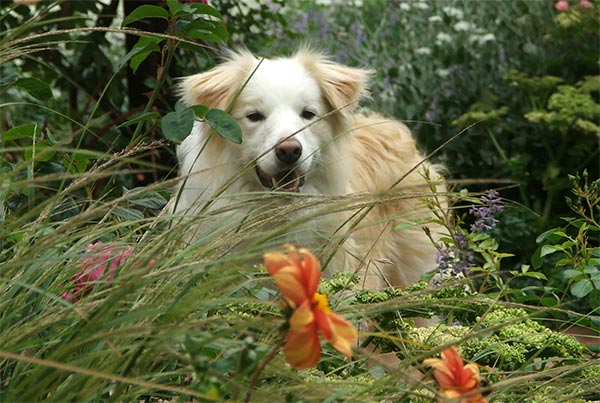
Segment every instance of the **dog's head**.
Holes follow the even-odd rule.
[[[254,189],[267,189],[297,192],[316,175],[328,176],[329,165],[344,157],[339,155],[344,141],[343,135],[349,130],[350,114],[366,91],[366,82],[370,72],[366,70],[346,67],[330,61],[319,54],[303,49],[291,58],[265,59],[259,60],[247,51],[232,52],[226,62],[207,72],[185,78],[180,87],[183,101],[189,105],[201,104],[229,111],[239,124],[243,133],[243,144],[238,146],[239,166],[251,164],[255,170],[243,179],[254,183]],[[217,136],[213,136],[209,141],[220,143],[218,147],[235,147]]]

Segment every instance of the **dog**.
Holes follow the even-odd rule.
[[[419,280],[424,273],[435,268],[435,248],[430,238],[441,232],[437,224],[429,223],[427,233],[423,229],[431,215],[424,200],[435,196],[431,188],[444,189],[439,167],[428,162],[418,150],[410,130],[402,123],[374,113],[366,114],[356,112],[359,101],[368,97],[367,82],[373,71],[336,64],[319,52],[302,49],[289,58],[259,59],[246,50],[231,51],[224,62],[211,70],[183,78],[179,85],[179,96],[189,106],[200,104],[228,111],[242,129],[243,143],[236,144],[215,134],[207,122],[197,121],[190,135],[177,148],[181,180],[171,203],[173,213],[192,217],[219,210],[228,211],[227,206],[235,201],[243,208],[245,198],[279,196],[283,201],[280,208],[297,203],[301,196],[331,198],[334,206],[343,205],[348,208],[330,208],[327,214],[306,214],[311,234],[319,234],[320,241],[337,232],[339,248],[325,271],[325,277],[336,271],[355,272],[361,276],[361,287],[376,289],[388,286],[402,287]],[[191,238],[198,238],[206,228],[201,225],[191,230]]]

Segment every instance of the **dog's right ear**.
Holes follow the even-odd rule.
[[[226,62],[206,72],[184,77],[178,85],[178,94],[181,98],[183,102],[189,106],[201,104],[212,108],[216,108],[226,110],[234,100],[236,95],[241,89],[245,80],[253,70],[257,64],[257,60],[250,52],[243,50],[244,51],[231,52],[228,56]]]
[[[368,95],[367,84],[369,77],[373,74],[372,70],[355,68],[341,65],[330,60],[318,53],[305,49],[301,49],[296,56],[300,61],[317,80],[325,98],[330,105],[335,110],[340,110],[344,113],[355,108],[360,99]]]

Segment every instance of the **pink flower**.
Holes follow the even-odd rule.
[[[62,294],[63,298],[75,302],[84,297],[90,294],[96,284],[101,281],[109,282],[114,279],[114,272],[118,266],[126,261],[133,251],[133,247],[129,246],[121,248],[113,244],[104,244],[100,241],[89,245],[86,250],[86,256],[81,260],[80,264],[82,268],[75,273],[70,279],[75,285],[72,292],[66,292]],[[152,259],[149,263],[149,266],[153,263]]]
[[[592,7],[592,5],[591,1],[587,0],[581,0],[579,4],[579,7],[587,9]]]
[[[557,11],[562,12],[567,11],[569,8],[569,4],[567,0],[561,0],[554,4]]]

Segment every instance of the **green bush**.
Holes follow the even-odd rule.
[[[287,365],[279,348],[289,320],[272,280],[258,263],[265,248],[279,249],[282,229],[275,225],[277,217],[311,205],[322,214],[354,204],[356,200],[305,200],[277,211],[270,208],[269,195],[253,200],[257,214],[241,224],[221,221],[191,244],[181,241],[187,225],[214,218],[204,213],[171,227],[173,217],[159,213],[169,198],[170,142],[184,138],[196,115],[215,125],[227,114],[199,106],[185,108],[171,97],[172,78],[212,66],[217,42],[243,40],[256,49],[265,46],[279,52],[307,31],[324,48],[339,43],[339,60],[355,64],[372,64],[379,72],[373,98],[392,114],[422,121],[428,110],[437,112],[442,126],[416,125],[424,147],[432,149],[452,135],[449,123],[464,114],[486,86],[502,90],[509,65],[494,62],[504,48],[522,73],[511,73],[514,80],[538,86],[543,71],[533,70],[543,49],[524,51],[502,27],[516,29],[541,42],[550,13],[546,3],[508,3],[478,8],[473,3],[371,2],[376,7],[338,5],[327,8],[303,1],[299,12],[283,1],[249,7],[226,1],[216,3],[223,14],[198,2],[165,1],[129,10],[123,25],[113,16],[118,2],[74,1],[27,5],[3,2],[0,6],[0,149],[0,401],[301,401],[433,402],[440,390],[422,361],[455,344],[465,359],[479,363],[489,402],[597,401],[599,365],[597,353],[572,337],[545,327],[551,317],[557,328],[577,324],[597,333],[597,308],[591,304],[575,309],[561,302],[597,298],[597,184],[593,170],[572,179],[574,194],[569,203],[578,218],[541,236],[534,265],[564,268],[563,275],[546,277],[526,265],[511,264],[514,273],[506,275],[512,234],[497,228],[503,225],[528,226],[505,200],[502,212],[493,193],[447,192],[454,209],[450,214],[431,201],[433,219],[445,224],[449,232],[437,243],[439,268],[424,280],[405,289],[355,291],[356,276],[338,275],[320,285],[335,311],[359,327],[362,345],[356,346],[352,362],[326,344],[318,368],[300,372]],[[559,81],[550,78],[538,109],[515,112],[502,96],[493,97],[493,107],[470,111],[498,126],[511,125],[513,116],[541,131],[577,130],[584,137],[593,133],[597,81],[571,69]],[[475,146],[469,132],[442,149],[452,170],[470,172],[483,154],[494,155],[489,173],[497,162],[496,145]],[[392,366],[380,357],[373,347],[403,358]],[[567,13],[569,27],[583,35],[590,32]],[[130,88],[151,88],[141,104]],[[149,19],[166,25],[150,24],[135,33],[128,28]],[[436,323],[415,329],[414,322],[436,315]],[[448,27],[458,40],[446,44],[442,26]],[[468,36],[469,26],[497,27]],[[219,129],[220,135],[235,141],[239,133]],[[523,289],[513,284],[524,280],[536,282]],[[462,84],[447,74],[464,74]],[[515,260],[527,261],[529,256],[519,253]],[[416,56],[428,63],[411,61]]]

